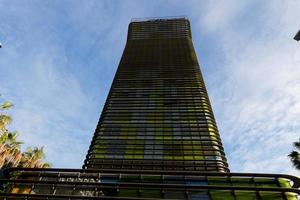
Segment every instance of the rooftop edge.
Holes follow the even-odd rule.
[[[133,22],[146,22],[151,21],[149,22],[154,21],[160,21],[175,20],[182,19],[190,21],[189,20],[187,17],[188,16],[166,16],[164,17],[153,17],[137,18],[132,18],[130,22],[132,23]]]

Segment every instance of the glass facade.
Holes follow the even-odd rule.
[[[128,33],[127,42],[119,65],[82,169],[66,169],[8,168],[0,171],[0,199],[7,200],[41,200],[106,199],[141,200],[174,199],[203,200],[295,200],[299,199],[300,189],[300,179],[294,176],[279,174],[230,173],[218,131],[193,45],[189,20],[185,18],[175,18],[173,19],[154,19],[143,21],[134,21],[130,23]]]
[[[192,42],[189,20],[183,18],[170,20],[154,20],[139,22],[130,22],[127,43],[105,105],[86,159],[84,167],[88,169],[107,168],[138,169],[154,169],[211,171],[228,172],[228,166],[207,93]]]

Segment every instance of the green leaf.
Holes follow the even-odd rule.
[[[5,102],[1,105],[0,104],[0,109],[5,110],[3,109],[8,109],[14,106],[13,105],[11,102],[7,101]]]

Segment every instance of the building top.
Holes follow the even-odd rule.
[[[167,17],[163,18],[148,18],[132,19],[130,25],[129,23],[128,36],[127,40],[153,39],[172,38],[190,38],[191,40],[191,31],[190,24],[189,20],[185,17]]]
[[[185,16],[167,16],[165,17],[153,17],[137,18],[133,18],[132,17],[131,22],[143,22],[156,21],[160,21],[175,20],[187,20],[189,19]]]

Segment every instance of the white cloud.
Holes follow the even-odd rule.
[[[20,140],[24,141],[26,145],[45,145],[45,150],[48,160],[55,161],[55,165],[67,167],[80,167],[83,161],[85,152],[80,148],[86,148],[92,134],[91,130],[89,130],[89,126],[94,127],[95,122],[89,119],[92,104],[91,101],[81,88],[76,78],[69,70],[68,74],[58,68],[67,66],[66,61],[58,64],[56,59],[64,60],[63,52],[59,50],[54,50],[50,55],[48,51],[42,52],[32,58],[31,63],[22,63],[30,65],[26,69],[21,71],[21,73],[15,72],[14,80],[11,87],[18,88],[18,92],[23,95],[19,99],[11,98],[15,103],[15,107],[12,113],[13,118],[15,119],[13,124],[12,129],[20,130]],[[68,157],[68,162],[64,159]],[[90,137],[85,137],[87,135]]]
[[[202,16],[200,20],[200,25],[203,29],[202,32],[206,32],[208,33],[217,31],[221,31],[230,27],[233,21],[235,21],[239,14],[247,9],[247,5],[248,5],[247,1],[242,1],[230,0],[224,1],[210,0],[212,1],[207,1],[206,4],[200,5],[204,7],[202,9],[201,7]]]
[[[261,4],[257,12],[253,11],[252,27],[241,30],[227,24],[218,28],[216,35],[227,63],[224,66],[224,76],[229,77],[222,80],[216,79],[223,85],[218,88],[208,88],[218,122],[221,136],[225,144],[225,149],[232,171],[288,173],[299,175],[292,167],[287,155],[292,148],[292,142],[299,138],[300,124],[299,125],[300,78],[299,46],[292,38],[297,23],[293,20],[300,17],[298,10],[300,4],[294,2],[283,4],[276,2]],[[238,16],[240,8],[228,9],[234,13],[220,12],[218,19],[232,19],[232,16]],[[207,19],[211,17],[210,12],[218,12],[218,9],[208,11]],[[265,10],[261,14],[260,10]]]
[[[81,167],[96,121],[96,119],[91,111],[96,109],[93,106],[92,97],[88,96],[81,86],[78,78],[72,71],[73,67],[69,67],[69,62],[65,44],[60,42],[56,35],[56,31],[51,30],[53,23],[44,19],[39,12],[29,12],[32,7],[25,6],[19,10],[20,6],[15,6],[15,10],[11,10],[11,6],[7,6],[6,15],[4,14],[9,20],[3,21],[0,25],[7,27],[3,32],[6,45],[1,51],[0,60],[0,77],[3,82],[0,87],[0,91],[4,98],[11,100],[15,105],[11,112],[12,116],[14,120],[11,129],[20,131],[20,140],[24,142],[25,146],[45,146],[46,158],[49,162],[53,163],[55,167]],[[40,21],[45,21],[49,27],[45,28],[39,25]],[[46,13],[50,10],[41,7]],[[84,152],[81,148],[85,148]]]

